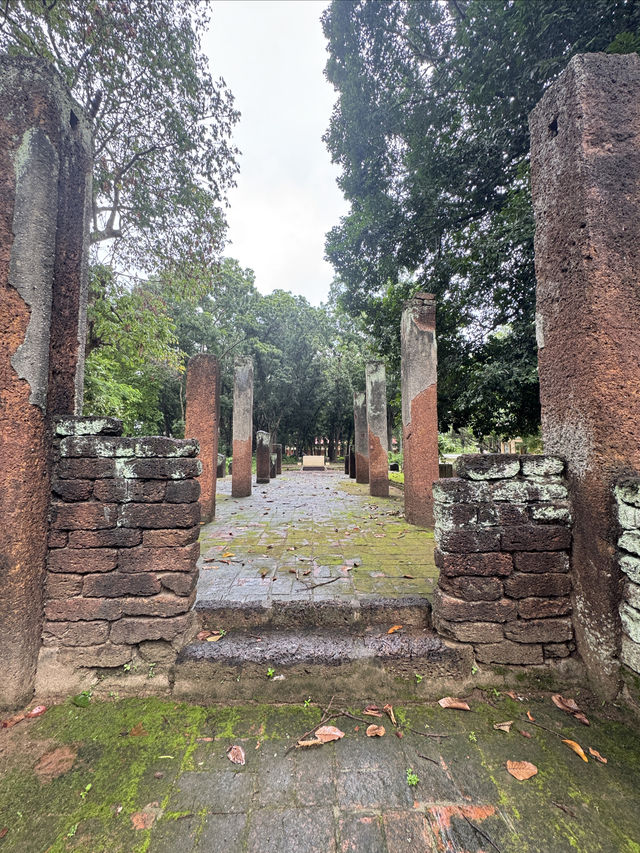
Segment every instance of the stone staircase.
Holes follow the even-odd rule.
[[[314,702],[342,701],[409,701],[435,696],[454,687],[458,691],[470,677],[473,663],[469,649],[441,639],[431,628],[430,603],[418,597],[354,599],[328,598],[314,602],[285,599],[266,605],[260,602],[227,602],[200,600],[195,608],[202,630],[225,630],[219,641],[194,641],[181,651],[176,664],[173,694],[209,702],[237,702],[300,703],[311,697]],[[392,633],[387,633],[392,626],[403,626]]]

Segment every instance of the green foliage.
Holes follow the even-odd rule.
[[[407,768],[407,784],[411,787],[416,787],[419,783],[419,776],[411,768]]]
[[[471,426],[476,435],[534,433],[539,423],[534,314],[533,220],[528,177],[528,113],[575,52],[637,49],[640,26],[640,3],[623,0],[555,0],[551,2],[469,0],[441,3],[418,0],[334,0],[322,19],[330,53],[325,73],[340,95],[324,140],[341,171],[340,184],[351,210],[327,236],[327,253],[339,276],[335,289],[338,303],[372,335],[376,349],[394,366],[399,359],[398,326],[402,301],[418,289],[436,293],[438,302],[439,410],[441,428]]]

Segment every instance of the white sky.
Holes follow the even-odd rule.
[[[229,195],[229,245],[225,253],[256,272],[256,287],[265,294],[277,288],[305,296],[314,305],[326,299],[334,270],[323,258],[325,234],[348,208],[335,182],[338,173],[321,138],[327,127],[336,95],[322,73],[326,60],[326,44],[319,19],[328,0],[214,0],[210,32],[202,45],[210,58],[210,69],[215,78],[222,76],[235,97],[235,104],[242,114],[233,138],[241,152],[238,185]]]

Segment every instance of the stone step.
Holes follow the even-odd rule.
[[[176,664],[173,695],[206,702],[267,702],[299,703],[310,697],[316,702],[327,702],[333,697],[342,703],[366,701],[415,701],[461,690],[470,683],[473,660],[470,648],[445,641],[430,629],[406,628],[391,635],[377,626],[369,626],[362,635],[333,629],[295,630],[231,630],[216,642],[194,642],[181,651]]]
[[[361,633],[370,626],[374,625],[390,627],[399,624],[405,627],[431,628],[431,604],[426,598],[415,596],[395,598],[383,598],[379,597],[346,599],[344,597],[309,599],[286,598],[281,601],[273,600],[269,602],[216,600],[203,599],[196,602],[195,609],[202,628],[212,630],[224,629],[279,628],[332,628],[346,630],[352,633]]]

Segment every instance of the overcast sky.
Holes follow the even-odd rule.
[[[332,266],[323,260],[325,234],[348,208],[335,182],[338,173],[321,138],[328,125],[335,94],[323,74],[326,57],[326,44],[319,20],[328,0],[214,0],[209,37],[203,42],[214,77],[222,76],[233,93],[242,116],[234,132],[235,142],[242,152],[237,188],[230,192],[229,233],[231,244],[225,252],[256,272],[256,287],[265,294],[277,288],[304,295],[313,305],[326,299],[333,274]]]

